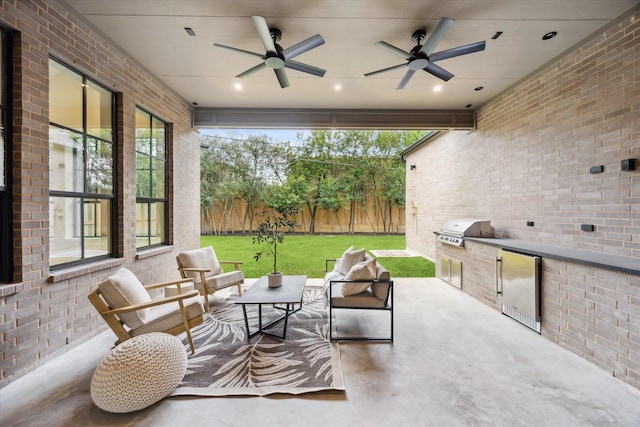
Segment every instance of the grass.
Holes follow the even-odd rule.
[[[311,278],[323,278],[325,273],[325,260],[338,258],[351,245],[369,250],[380,250],[405,249],[405,236],[371,235],[287,235],[283,243],[279,248],[278,261],[278,269],[286,274],[304,274]],[[272,257],[264,257],[257,261],[253,259],[255,253],[265,248],[252,243],[253,235],[201,236],[201,247],[213,245],[219,260],[243,261],[242,269],[246,277],[255,278],[265,275],[271,271],[272,265]],[[433,263],[422,257],[378,257],[379,262],[390,271],[392,277],[433,277],[435,273],[435,267]]]

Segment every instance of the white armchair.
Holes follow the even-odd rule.
[[[87,297],[116,335],[119,343],[139,335],[152,332],[164,332],[174,335],[186,332],[192,353],[196,353],[190,330],[203,322],[204,308],[198,292],[194,290],[184,293],[180,292],[182,284],[190,283],[193,279],[186,279],[144,286],[132,272],[122,267],[116,274],[99,284],[97,289]],[[175,284],[178,288],[178,294],[173,297],[153,299],[147,290],[160,288]]]
[[[242,288],[241,286],[244,282],[244,276],[243,272],[239,270],[240,261],[219,261],[212,247],[208,246],[203,248],[185,251],[179,253],[176,258],[179,270],[183,278],[188,278],[193,280],[195,284],[195,288],[198,289],[203,296],[205,301],[205,307],[208,313],[209,308],[208,294],[213,294],[218,290],[233,286],[237,286],[239,294],[242,295]],[[234,270],[227,272],[223,272],[222,264],[230,264],[234,265]]]

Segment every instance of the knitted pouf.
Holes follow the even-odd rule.
[[[116,413],[123,413],[136,411],[147,407],[159,401],[171,393],[177,386],[185,375],[187,366],[187,355],[184,345],[177,337],[164,333],[149,333],[132,338],[120,344],[109,352],[98,365],[93,375],[90,388],[91,397],[96,405],[103,410]]]

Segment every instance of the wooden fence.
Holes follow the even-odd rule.
[[[335,212],[331,210],[318,209],[316,214],[314,232],[320,234],[373,233],[405,234],[405,210],[395,206],[391,208],[380,205],[376,199],[369,198],[364,206],[360,204],[356,204],[353,210],[348,208]],[[201,212],[201,230],[203,234],[230,234],[254,231],[259,221],[258,213],[264,210],[264,206],[250,209],[245,200],[238,200],[227,205],[219,204]],[[301,233],[306,233],[310,232],[311,216],[306,207],[296,218],[297,223],[301,225],[295,231]]]

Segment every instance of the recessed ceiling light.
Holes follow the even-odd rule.
[[[464,107],[467,108],[471,108],[472,106],[472,104],[468,104]]]
[[[434,89],[433,87],[434,92],[438,92],[442,91],[442,86],[440,85],[436,85],[435,87],[434,85]]]
[[[196,36],[196,35],[193,29],[189,27],[185,27],[184,29],[188,35],[194,37],[192,36]]]
[[[557,33],[556,31],[552,31],[547,33],[542,36],[542,40],[549,40],[553,38],[557,35]]]
[[[243,89],[242,84],[238,82],[237,81],[234,85],[235,90],[240,91]]]
[[[196,101],[192,102],[192,105],[197,106],[198,104],[198,102],[194,102]]]
[[[340,84],[336,84],[334,87],[334,90],[337,91],[341,91],[342,88]]]
[[[474,90],[476,91],[480,91],[484,89],[484,87],[482,86],[477,86],[479,87],[475,87]]]

